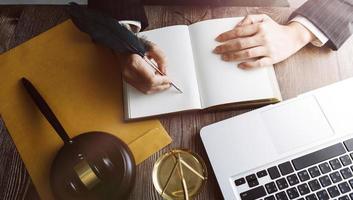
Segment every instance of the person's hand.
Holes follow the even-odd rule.
[[[170,81],[167,76],[163,76],[155,72],[151,66],[149,66],[147,62],[137,54],[117,54],[122,70],[123,79],[128,83],[140,91],[146,94],[149,94],[157,92],[168,89],[170,86]],[[160,71],[166,74],[166,58],[162,50],[158,46],[154,44],[150,44],[149,50],[147,53],[147,57],[154,60],[158,66]]]
[[[222,59],[226,61],[242,61],[238,66],[241,68],[246,68],[266,66],[281,62],[296,52],[314,39],[314,35],[307,29],[299,23],[293,22],[287,25],[281,25],[272,20],[269,16],[263,14],[259,15],[250,15],[246,17],[233,29],[219,35],[216,39],[216,41],[224,43],[214,48],[214,53],[220,54]]]

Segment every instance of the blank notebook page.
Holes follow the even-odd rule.
[[[129,118],[137,118],[187,110],[194,109],[201,109],[200,99],[195,71],[193,55],[189,34],[188,27],[183,25],[178,25],[140,33],[140,36],[146,36],[148,40],[152,41],[158,45],[163,50],[167,57],[167,74],[178,87],[182,89],[183,93],[181,94],[174,88],[172,87],[165,91],[154,94],[146,95],[140,92],[131,86],[126,84],[127,89],[125,96],[128,110],[130,114]]]
[[[233,29],[242,18],[238,17],[236,18],[230,18],[216,19],[204,21],[189,26],[190,34],[193,45],[193,50],[196,63],[196,70],[198,75],[198,79],[203,108],[222,104],[262,99],[267,99],[275,97],[278,93],[274,91],[278,90],[277,83],[273,77],[275,76],[273,66],[257,68],[252,70],[243,70],[237,67],[239,62],[226,62],[221,60],[220,56],[213,53],[212,52],[215,47],[221,44],[214,40],[220,33]]]

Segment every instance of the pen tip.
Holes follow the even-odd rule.
[[[183,94],[183,91],[178,88],[177,90],[178,90],[180,94]]]
[[[172,86],[178,91],[179,91],[180,94],[184,93],[182,91],[182,90],[173,83],[171,83]]]

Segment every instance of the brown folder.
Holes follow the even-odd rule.
[[[93,131],[102,131],[114,134],[128,144],[132,151],[137,163],[140,163],[154,153],[170,143],[171,139],[159,121],[153,120],[127,123],[123,121],[122,88],[120,72],[115,57],[110,50],[94,44],[86,34],[80,32],[71,21],[67,21],[36,37],[14,49],[0,55],[0,112],[41,198],[47,200],[53,199],[49,183],[49,175],[51,163],[63,143],[33,103],[20,82],[20,77],[26,77],[31,81],[46,100],[68,133],[72,137],[84,132]],[[100,148],[98,145],[91,148]]]

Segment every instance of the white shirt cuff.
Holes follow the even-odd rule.
[[[118,22],[122,25],[123,25],[131,31],[136,32],[136,33],[140,31],[141,29],[141,22],[132,20],[121,20]]]
[[[299,23],[309,30],[316,38],[315,40],[311,42],[314,45],[318,47],[322,47],[324,45],[328,42],[328,39],[323,32],[318,29],[315,25],[306,18],[299,15],[298,15],[289,22],[293,22],[294,21]]]

